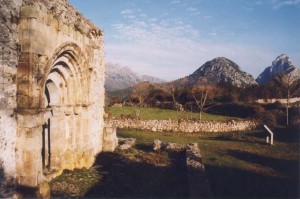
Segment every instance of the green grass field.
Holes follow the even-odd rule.
[[[118,149],[113,152],[102,152],[98,155],[92,169],[77,169],[73,171],[65,171],[62,175],[51,182],[51,193],[53,197],[84,198],[189,198],[189,180],[186,174],[185,157],[185,152],[178,153],[152,150],[153,140],[157,139],[168,142],[185,143],[198,143],[200,149],[208,180],[212,190],[213,198],[299,198],[299,158],[300,154],[299,147],[299,129],[274,129],[274,146],[265,144],[266,133],[262,131],[249,132],[207,133],[162,133],[146,132],[135,130],[118,130],[118,137],[132,137],[137,138],[137,144],[132,148],[125,151]]]
[[[178,113],[176,111],[172,110],[163,109],[155,108],[142,108],[141,110],[140,119],[147,120],[157,119],[158,120],[165,120],[172,119],[170,120],[185,119],[199,119],[199,113],[195,113],[187,111]],[[133,116],[134,118],[135,112],[135,111],[133,107],[126,106],[124,107],[109,107],[108,110],[109,114],[114,117],[129,116]],[[228,120],[233,119],[232,117],[228,117],[224,116],[205,113],[202,114],[202,119],[203,121],[222,120]]]
[[[215,197],[225,197],[236,198],[245,197],[252,198],[256,197],[271,198],[292,198],[299,197],[299,159],[300,155],[299,148],[299,129],[275,129],[275,139],[273,147],[265,144],[265,137],[266,135],[264,131],[237,133],[195,133],[191,134],[187,133],[163,133],[143,132],[135,130],[118,130],[118,137],[133,137],[137,138],[137,148],[151,148],[154,139],[159,139],[163,141],[182,143],[184,144],[194,142],[198,143],[203,159],[212,190]]]

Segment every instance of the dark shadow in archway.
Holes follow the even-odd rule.
[[[43,168],[45,168],[50,169],[51,161],[51,147],[50,126],[51,122],[49,117],[47,121],[42,126],[42,153],[41,151],[42,159],[42,164]],[[45,88],[45,92],[44,92],[47,102],[46,108],[50,108],[50,104],[51,100],[49,91],[46,85]]]

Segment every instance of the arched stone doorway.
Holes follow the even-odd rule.
[[[87,132],[89,132],[90,120],[88,113],[90,103],[89,99],[90,83],[90,71],[87,66],[86,60],[81,53],[79,48],[73,44],[68,44],[57,51],[53,57],[53,61],[50,66],[48,75],[47,75],[44,86],[44,107],[48,113],[44,119],[44,122],[42,132],[42,161],[45,175],[53,176],[52,174],[60,173],[63,169],[71,169],[83,167],[90,160],[81,160],[84,156],[82,152],[91,147],[87,145],[89,142],[89,137]]]
[[[102,149],[103,131],[103,123],[101,119],[103,108],[102,100],[98,102],[101,92],[97,93],[94,85],[99,85],[102,80],[96,77],[98,71],[94,71],[91,67],[91,61],[87,59],[85,55],[81,50],[79,46],[73,43],[64,43],[55,51],[50,59],[44,59],[35,66],[40,66],[44,72],[44,76],[38,76],[28,85],[28,80],[25,88],[35,88],[34,92],[24,95],[20,92],[19,98],[18,121],[18,132],[19,136],[16,147],[17,161],[17,173],[18,183],[31,186],[35,186],[45,180],[49,181],[54,177],[58,175],[65,169],[71,170],[75,168],[89,167],[94,163],[95,154],[99,153]],[[22,101],[26,97],[33,100],[26,103],[24,108]],[[24,85],[20,80],[19,88],[21,92]],[[20,72],[20,79],[23,78],[21,71]]]
[[[105,72],[104,55],[103,31],[87,20],[65,1],[27,1],[20,5],[13,7],[17,12],[18,19],[12,28],[18,30],[9,35],[10,45],[15,45],[15,49],[9,48],[9,56],[4,57],[4,66],[5,98],[4,105],[10,106],[3,109],[5,115],[1,116],[0,129],[3,134],[4,141],[9,146],[2,151],[0,159],[4,160],[6,174],[17,181],[17,184],[32,187],[36,186],[43,181],[47,179],[43,167],[48,169],[47,173],[59,174],[63,169],[87,167],[92,165],[96,155],[103,150],[104,108],[104,76]],[[58,13],[57,9],[63,11]]]

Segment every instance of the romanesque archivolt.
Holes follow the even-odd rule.
[[[8,55],[4,49],[0,59],[1,82],[7,82],[1,86],[0,102],[3,99],[7,100],[0,107],[1,116],[0,121],[0,140],[1,151],[0,156],[1,166],[6,180],[10,179],[18,184],[33,187],[58,175],[65,169],[89,167],[93,164],[95,155],[101,151],[106,141],[103,141],[104,83],[103,36],[102,31],[86,19],[64,0],[55,1],[45,0],[34,1],[30,0],[19,1],[15,0],[2,4],[1,12],[13,10],[11,18],[19,20],[9,20],[3,17],[0,21],[15,30],[7,31],[1,28],[1,32],[10,43],[1,42],[1,48],[6,49],[14,49],[15,61],[6,61]],[[17,46],[15,49],[10,46]]]

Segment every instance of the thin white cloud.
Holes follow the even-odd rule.
[[[218,34],[214,31],[209,34],[212,36],[216,36]]]
[[[121,13],[123,15],[133,14],[134,12],[130,9],[124,9],[126,10],[122,10]]]
[[[137,18],[133,15],[127,15],[126,18],[130,19],[134,19]]]
[[[142,17],[147,17],[147,14],[143,13],[139,15]]]
[[[187,10],[186,11],[192,14],[193,15],[198,15],[202,13],[196,8],[194,7],[189,7],[185,9]]]
[[[273,6],[273,9],[279,9],[285,6],[293,6],[298,5],[300,4],[300,0],[272,0],[271,2]]]
[[[150,18],[149,21],[151,22],[155,22],[159,19],[155,18]]]
[[[188,7],[186,10],[189,12],[194,12],[198,11],[198,9],[193,7]]]
[[[142,74],[147,74],[159,77],[168,80],[173,80],[190,74],[207,61],[219,56],[223,56],[233,60],[242,67],[242,69],[252,74],[256,77],[262,70],[262,68],[268,66],[274,58],[274,55],[268,54],[265,49],[234,44],[218,43],[211,42],[201,39],[200,33],[189,24],[185,24],[179,19],[166,19],[162,20],[157,18],[153,18],[148,20],[141,20],[136,18],[129,22],[114,24],[113,27],[117,33],[114,38],[116,41],[110,42],[106,45],[107,61],[129,66],[135,71]],[[217,35],[217,32],[213,30],[211,36]],[[256,62],[263,64],[261,65],[256,65]]]

